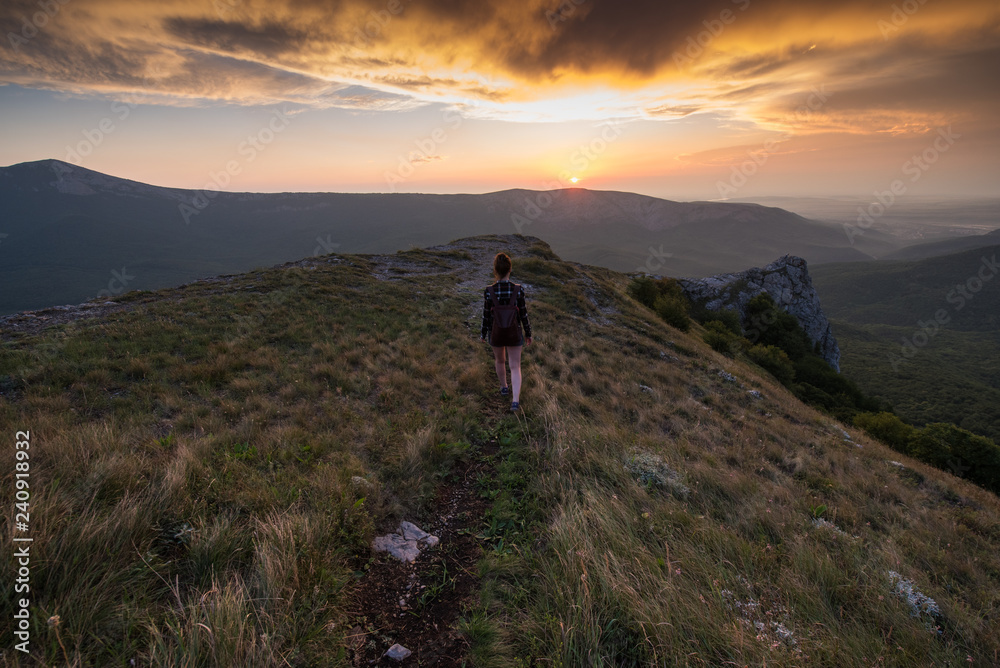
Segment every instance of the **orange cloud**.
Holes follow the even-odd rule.
[[[912,133],[961,117],[992,118],[1000,54],[1000,8],[994,0],[968,0],[959,4],[909,0],[884,6],[861,0],[805,4],[791,0],[721,0],[713,4],[655,0],[541,0],[460,2],[456,0],[282,0],[240,0],[128,2],[121,0],[71,0],[37,26],[38,2],[14,0],[0,8],[0,25],[6,38],[0,46],[0,82],[79,93],[138,95],[159,104],[243,104],[292,103],[306,107],[392,110],[442,101],[477,117],[535,120],[622,118],[672,119],[707,112],[761,128],[784,132]]]

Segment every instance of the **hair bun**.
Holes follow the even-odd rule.
[[[512,269],[512,260],[508,254],[501,252],[495,255],[493,266],[495,275],[498,279],[510,274]]]

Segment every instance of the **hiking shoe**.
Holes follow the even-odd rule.
[[[516,412],[519,408],[519,402],[516,401],[511,403],[511,410]]]
[[[503,396],[507,396],[509,393],[509,387],[503,387],[501,388],[500,389],[500,394]]]

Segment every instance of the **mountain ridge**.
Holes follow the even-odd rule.
[[[6,212],[3,246],[7,261],[0,269],[0,280],[11,288],[0,297],[0,313],[80,302],[99,293],[111,293],[112,271],[133,276],[128,288],[157,289],[212,275],[237,272],[330,252],[389,252],[409,247],[423,247],[470,235],[518,232],[544,237],[563,257],[626,271],[660,268],[674,276],[702,276],[760,266],[788,252],[815,261],[870,259],[870,255],[850,246],[839,227],[814,222],[785,211],[754,204],[699,202],[674,202],[631,193],[574,189],[548,192],[516,189],[478,195],[331,193],[235,193],[164,188],[116,178],[58,161],[43,161],[0,168],[0,199]]]
[[[1000,228],[983,234],[966,236],[957,238],[917,244],[900,249],[879,258],[883,260],[914,260],[925,259],[958,253],[966,250],[996,245],[1000,244]]]

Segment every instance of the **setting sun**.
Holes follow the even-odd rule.
[[[996,61],[1000,12],[995,0],[963,0],[957,3],[892,2],[794,5],[783,0],[723,0],[718,8],[678,2],[639,3],[630,9],[604,0],[490,2],[470,14],[465,3],[367,2],[189,2],[125,3],[115,0],[56,3],[40,13],[16,8],[42,5],[24,0],[0,11],[0,112],[4,119],[3,164],[54,158],[99,171],[168,187],[203,188],[207,182],[224,191],[481,192],[513,187],[538,187],[553,164],[534,171],[540,157],[555,162],[562,185],[576,185],[586,172],[592,185],[679,199],[715,199],[737,188],[741,198],[775,195],[867,197],[890,182],[908,158],[925,150],[925,139],[950,127],[961,140],[907,195],[988,196],[994,192],[998,138],[991,65]],[[211,178],[234,159],[238,164],[223,186]],[[492,156],[488,170],[478,168],[482,155]],[[499,58],[492,44],[508,44]],[[739,171],[748,159],[755,174]]]

